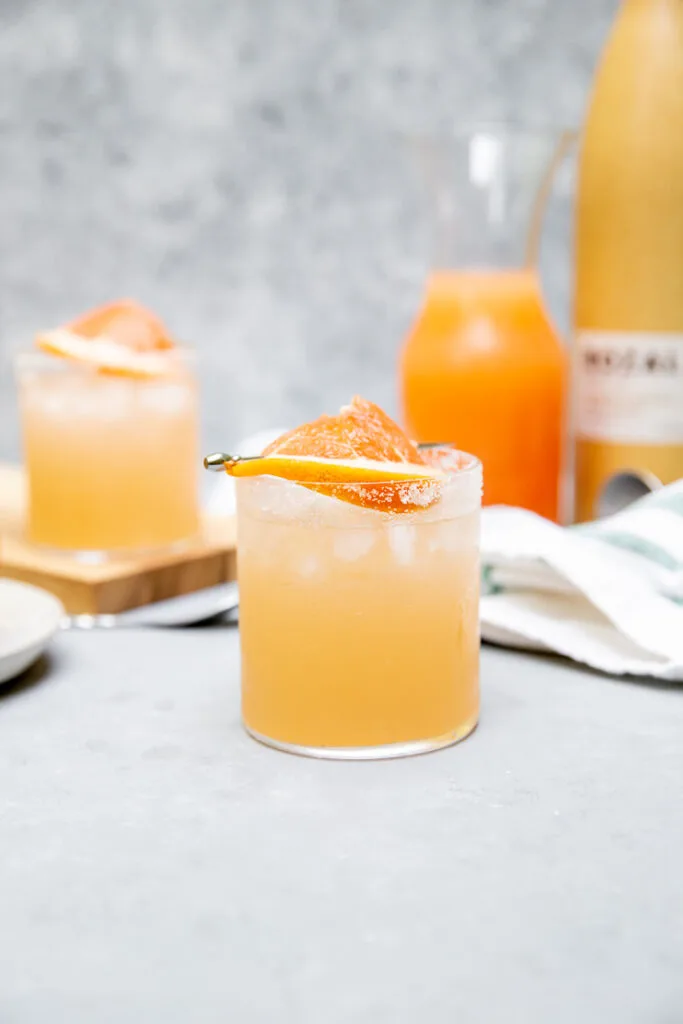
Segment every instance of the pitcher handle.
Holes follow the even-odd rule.
[[[526,242],[525,263],[526,267],[537,267],[539,262],[542,231],[547,206],[557,173],[567,156],[580,138],[580,132],[576,130],[567,130],[561,134],[553,154],[547,166],[536,193],[532,210]]]

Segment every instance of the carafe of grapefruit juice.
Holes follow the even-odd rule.
[[[537,253],[543,208],[556,169],[573,138],[504,126],[484,126],[452,133],[448,138],[421,140],[417,147],[434,207],[435,259],[426,286],[422,307],[404,345],[400,369],[404,418],[409,435],[419,442],[452,443],[479,456],[484,468],[484,503],[523,506],[555,521],[558,516],[567,356],[544,305],[537,268]]]

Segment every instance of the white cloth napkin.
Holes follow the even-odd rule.
[[[644,497],[617,515],[586,525],[562,528],[527,511],[504,507],[486,508],[483,513],[482,536],[483,593],[481,607],[482,638],[506,645],[558,653],[613,675],[644,675],[669,680],[683,680],[683,480]]]

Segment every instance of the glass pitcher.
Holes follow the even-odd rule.
[[[544,307],[537,267],[542,217],[555,172],[575,138],[571,133],[553,134],[515,126],[485,125],[455,131],[446,138],[423,139],[414,143],[433,207],[435,254],[421,309],[405,343],[400,368],[404,419],[410,435],[420,442],[450,442],[477,455],[484,465],[484,503],[521,506],[557,521],[569,359]]]

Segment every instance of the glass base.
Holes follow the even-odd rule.
[[[259,733],[244,723],[245,730],[253,738],[263,744],[287,753],[321,759],[344,760],[377,760],[406,757],[426,753],[454,745],[464,739],[474,731],[478,721],[478,713],[456,730],[434,738],[375,746],[337,747],[320,747],[299,745],[277,740]]]
[[[70,559],[80,565],[99,566],[120,562],[128,562],[132,560],[143,558],[160,558],[182,554],[187,549],[191,548],[199,538],[199,534],[157,546],[149,545],[140,547],[116,548],[97,550],[78,549],[61,547],[34,540],[27,533],[24,538],[36,552],[40,552],[52,557],[57,556]]]

